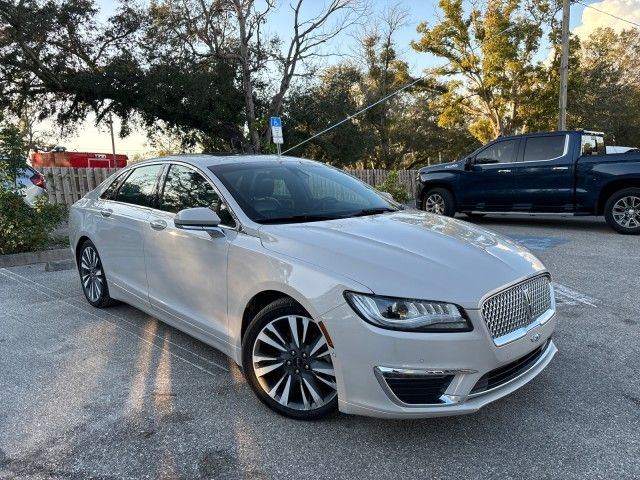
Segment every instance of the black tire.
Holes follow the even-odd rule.
[[[289,298],[282,298],[273,302],[257,313],[248,327],[243,340],[242,351],[243,371],[249,384],[258,398],[267,406],[278,413],[287,417],[300,420],[316,420],[336,412],[338,408],[337,391],[324,383],[331,378],[328,374],[314,371],[317,367],[332,368],[330,348],[326,345],[317,350],[315,359],[311,348],[324,339],[322,332],[307,312],[296,302]],[[283,317],[294,317],[298,342],[293,339],[293,333],[288,336],[286,331],[278,328],[287,326]],[[273,356],[274,360],[255,360],[254,352],[258,353],[259,358],[263,358],[265,348],[270,350],[269,355]],[[270,340],[285,348],[281,350],[262,340],[268,331]],[[259,380],[256,371],[256,363],[258,370],[267,370],[277,364],[281,365],[261,374]],[[317,402],[311,395],[322,395],[323,402]],[[299,327],[309,320],[303,334]],[[280,336],[274,336],[273,330],[277,331]],[[315,343],[309,347],[305,341]],[[291,354],[295,349],[296,355]],[[335,388],[335,375],[333,384]]]
[[[482,213],[466,212],[463,213],[471,220],[478,220],[483,218],[487,214]]]
[[[81,246],[78,255],[78,271],[80,276],[81,286],[86,299],[93,306],[97,308],[104,308],[112,305],[116,302],[110,298],[107,280],[104,271],[101,260],[96,247],[90,240],[85,240]]]
[[[616,231],[623,234],[636,235],[640,234],[640,188],[628,188],[615,192],[607,201],[604,208],[604,215],[607,223]]]
[[[455,200],[453,194],[447,188],[433,188],[425,193],[422,203],[422,209],[429,212],[446,216],[451,217],[455,216],[456,209]]]

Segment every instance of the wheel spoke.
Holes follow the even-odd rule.
[[[326,375],[333,376],[335,376],[335,373],[333,367],[318,367],[314,366],[313,369],[314,372],[322,373]]]
[[[320,396],[318,388],[313,379],[308,379],[304,377],[303,376],[303,380],[311,395],[315,403],[319,404],[322,403],[322,397]]]
[[[277,369],[281,367],[285,363],[282,361],[268,366],[255,368],[254,369],[256,376],[261,377],[272,371]]]
[[[286,382],[283,392],[280,398],[279,403],[285,406],[287,406],[289,402],[289,395],[292,377],[289,375]]]
[[[288,316],[288,322],[291,334],[291,336],[294,342],[296,347],[300,348],[300,342],[298,336],[298,330],[297,321],[296,317],[292,316]]]
[[[263,332],[262,332],[258,335],[257,339],[281,351],[286,351],[287,349],[282,345],[278,343],[274,340],[272,339]]]
[[[306,339],[306,336],[309,324],[309,319],[307,318],[303,318],[303,326],[302,340],[303,345]]]
[[[337,389],[336,383],[319,375],[318,375],[313,372],[315,375],[315,378],[321,381],[333,389]]]
[[[308,410],[311,406],[309,402],[306,394],[304,390],[303,382],[301,381],[299,382],[301,394],[303,401],[304,408]]]
[[[276,394],[277,390],[282,383],[284,379],[289,375],[285,372],[279,380],[267,393],[271,398],[276,399]]]
[[[324,336],[320,336],[311,351],[310,354],[312,357],[321,347],[326,345],[326,340],[325,342]]]

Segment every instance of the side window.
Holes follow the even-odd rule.
[[[602,155],[606,154],[606,149],[603,137],[594,135],[582,135],[581,140],[581,153],[583,156],[596,155]]]
[[[113,200],[126,203],[143,206],[151,206],[157,180],[160,173],[164,166],[160,164],[139,167],[133,170],[133,171],[122,184],[115,195]]]
[[[117,191],[120,185],[129,172],[128,171],[116,176],[116,177],[106,189],[102,193],[100,196],[101,199],[112,199]]]
[[[174,213],[187,208],[202,207],[206,207],[211,209],[217,213],[221,220],[221,224],[227,226],[235,227],[236,224],[227,206],[222,200],[209,181],[203,177],[200,173],[190,168],[179,165],[173,164],[170,168],[166,178],[159,208],[162,210]]]
[[[548,160],[560,157],[564,154],[564,149],[566,141],[566,135],[553,135],[555,136],[531,137],[526,139],[524,155],[524,161]]]
[[[517,153],[518,140],[506,140],[495,143],[486,148],[476,155],[476,163],[508,163],[515,162],[515,158]]]

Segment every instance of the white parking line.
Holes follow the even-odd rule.
[[[0,274],[6,277],[24,285],[29,286],[27,282],[31,284],[53,292],[63,298],[58,298],[50,293],[42,291],[40,292],[54,300],[59,300],[75,309],[106,322],[110,323],[125,332],[161,350],[165,350],[163,346],[158,345],[151,341],[131,331],[126,329],[114,322],[95,313],[73,304],[66,298],[64,298],[64,293],[55,290],[47,286],[4,268],[0,268]],[[158,334],[153,335],[171,345],[183,350],[215,367],[228,372],[228,368],[211,361],[173,342],[166,340]],[[183,361],[208,374],[216,377],[215,373],[173,352],[167,350],[168,354]],[[134,327],[140,326],[110,312],[101,311],[101,313],[114,317]]]
[[[554,282],[554,286],[557,304],[574,306],[580,304],[582,304],[597,308],[598,300],[594,298],[556,282]]]

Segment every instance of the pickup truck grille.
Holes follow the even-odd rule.
[[[483,318],[494,341],[532,323],[551,308],[552,301],[551,296],[550,277],[546,275],[541,275],[526,280],[508,288],[490,297],[483,303],[481,311]]]

